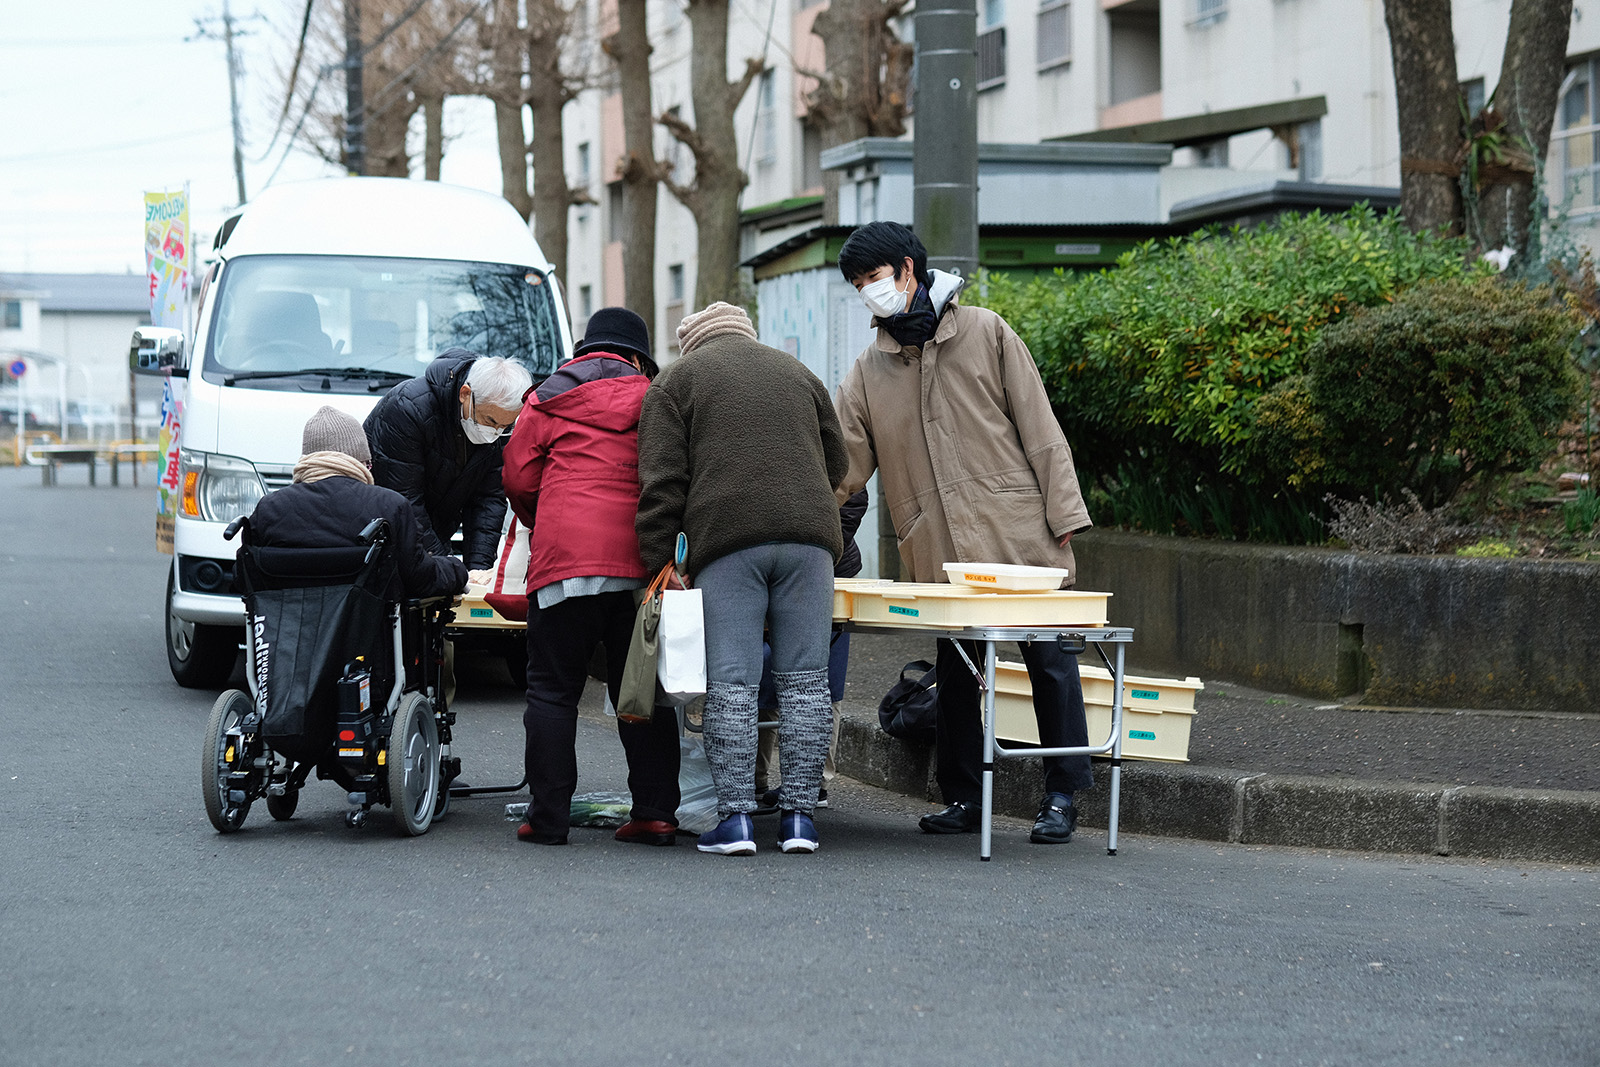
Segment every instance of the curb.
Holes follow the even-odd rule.
[[[1177,764],[1125,761],[1123,767],[1119,831],[1218,842],[1412,854],[1600,864],[1600,792],[1510,789],[1279,775]],[[867,784],[917,798],[936,800],[933,749],[887,736],[876,723],[846,712],[842,717],[837,758],[838,770]],[[1038,808],[1041,765],[1036,757],[1000,761],[995,774],[994,811],[1031,820]],[[1109,764],[1095,761],[1096,789],[1079,797],[1080,823],[1104,829],[1109,821]]]

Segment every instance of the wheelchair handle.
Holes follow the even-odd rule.
[[[248,529],[249,523],[248,517],[244,516],[240,516],[228,524],[224,531],[224,539],[232,541],[241,529]]]
[[[387,538],[389,532],[387,520],[380,517],[374,519],[365,526],[360,533],[359,538],[363,544],[371,545]]]

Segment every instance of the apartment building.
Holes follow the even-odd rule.
[[[1392,188],[1399,186],[1399,143],[1393,78],[1382,0],[978,0],[979,141],[998,145],[1104,139],[1171,144],[1175,150],[1161,177],[1160,211],[1284,181]],[[770,243],[820,217],[820,146],[802,125],[804,73],[823,63],[821,42],[809,29],[825,0],[736,0],[730,7],[728,68],[731,79],[754,56],[766,66],[737,111],[738,150],[749,179],[742,210],[785,221]],[[576,334],[594,308],[621,301],[624,255],[617,163],[622,154],[621,101],[614,87],[601,84],[568,107],[565,125],[568,182],[587,188],[597,203],[574,208],[566,287]],[[1545,175],[1553,201],[1566,204],[1571,231],[1593,248],[1600,239],[1600,0],[1576,0],[1568,51],[1569,63]],[[673,356],[672,330],[693,299],[696,238],[691,214],[662,187],[657,220],[655,339],[661,358]],[[1511,0],[1455,0],[1453,13],[1459,77],[1469,101],[1477,106],[1497,83]],[[654,109],[692,115],[688,75],[694,40],[678,0],[650,4]],[[658,129],[657,156],[672,161],[687,180],[693,160]],[[588,11],[597,35],[614,17],[614,0],[597,0]],[[1061,196],[1060,222],[1074,223],[1072,196]],[[901,19],[901,36],[911,37],[913,19]]]

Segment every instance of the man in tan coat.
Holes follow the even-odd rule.
[[[1067,568],[1076,577],[1070,539],[1091,525],[1066,440],[1054,416],[1032,354],[1005,321],[987,309],[959,306],[960,277],[926,268],[926,250],[909,228],[877,221],[857,230],[840,250],[839,266],[874,316],[878,339],[854,362],[835,398],[850,458],[849,471],[836,493],[842,502],[877,470],[910,581],[944,582],[946,562],[995,562]],[[938,641],[937,779],[947,808],[920,821],[928,833],[974,832],[981,818],[981,721],[977,681],[950,640]],[[1089,744],[1076,658],[1049,641],[1020,645],[1032,684],[1041,745],[1078,748]],[[1037,843],[1065,843],[1076,826],[1072,794],[1093,785],[1088,757],[1080,756],[1045,759],[1045,796],[1030,839]],[[979,663],[977,644],[968,642],[967,655]]]

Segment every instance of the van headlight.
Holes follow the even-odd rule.
[[[216,522],[229,522],[236,518],[249,515],[265,493],[264,485],[254,466],[246,459],[183,449],[181,453],[182,513],[187,517]]]

